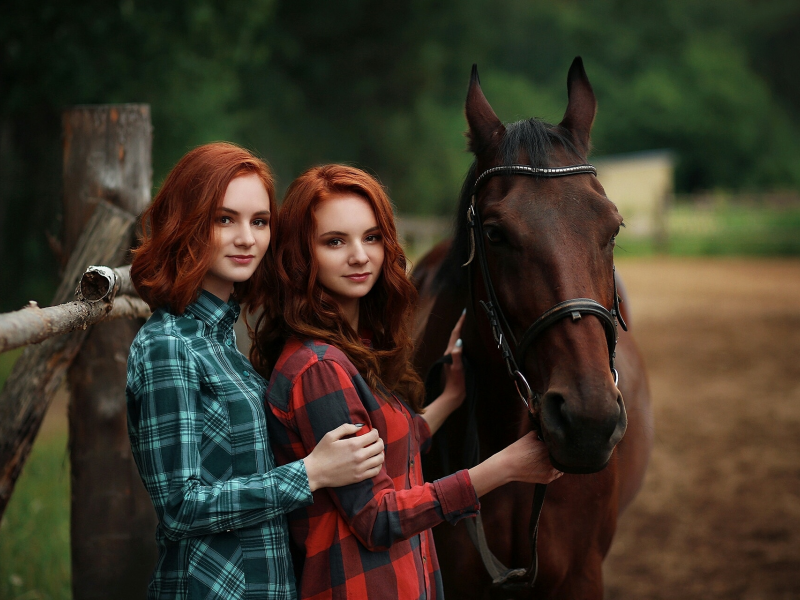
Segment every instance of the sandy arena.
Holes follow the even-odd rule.
[[[681,259],[617,260],[629,294],[634,332],[648,365],[656,423],[655,446],[643,490],[622,518],[605,569],[606,599],[800,599],[800,260]]]
[[[648,364],[656,422],[656,442],[643,490],[622,518],[605,568],[606,600],[684,600],[689,599],[784,600],[800,598],[800,260],[682,259],[617,259],[630,299],[632,328]],[[65,429],[65,403],[62,396],[45,419],[42,435]]]

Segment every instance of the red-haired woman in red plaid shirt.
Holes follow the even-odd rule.
[[[274,366],[267,394],[270,439],[279,465],[297,460],[310,453],[326,433],[344,423],[363,424],[360,435],[376,428],[385,444],[385,462],[378,476],[353,485],[315,491],[313,504],[289,514],[301,598],[439,599],[444,596],[430,527],[446,520],[451,523],[478,513],[478,497],[509,481],[549,482],[560,474],[550,464],[544,446],[532,433],[480,464],[431,483],[423,482],[419,452],[426,450],[433,433],[463,401],[465,393],[458,338],[463,317],[456,326],[446,352],[452,354],[454,364],[446,369],[446,383],[443,394],[422,410],[423,384],[411,365],[412,342],[409,334],[417,295],[406,274],[406,259],[398,241],[390,201],[380,184],[364,172],[348,166],[330,165],[310,169],[291,184],[281,210],[281,231],[276,252],[284,321],[258,324],[253,356],[262,367]]]

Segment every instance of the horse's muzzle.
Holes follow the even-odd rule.
[[[548,447],[551,461],[556,468],[566,473],[583,474],[601,471],[608,463],[615,446],[623,438],[627,425],[627,416],[621,394],[613,387],[614,393],[611,397],[594,399],[570,398],[558,390],[550,390],[542,396],[540,408],[540,421],[541,435]]]

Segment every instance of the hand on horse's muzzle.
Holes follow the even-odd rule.
[[[550,461],[548,450],[544,442],[540,440],[535,432],[528,432],[527,434],[501,452],[509,452],[511,463],[515,466],[512,480],[530,483],[538,483],[547,484],[564,474],[555,468]]]

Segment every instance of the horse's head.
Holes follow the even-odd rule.
[[[562,121],[555,127],[534,118],[504,126],[485,98],[474,67],[466,104],[470,144],[476,160],[465,183],[459,217],[462,221],[474,196],[474,210],[480,225],[472,230],[462,224],[454,245],[469,249],[471,234],[476,253],[485,255],[485,263],[505,324],[516,344],[511,343],[519,370],[534,391],[529,407],[555,465],[566,472],[593,472],[603,468],[626,430],[626,411],[610,365],[616,336],[613,248],[623,220],[586,162],[597,102],[579,57],[575,59],[568,74],[569,103]],[[590,299],[603,306],[572,311],[565,308],[545,322],[538,320],[552,308],[572,299]],[[488,300],[492,294],[485,286],[479,259],[471,261],[474,298]],[[556,167],[585,165],[568,176],[561,176]],[[513,165],[534,167],[526,174],[524,169],[490,169]],[[488,327],[482,327],[485,343],[494,345]],[[477,319],[485,321],[482,309],[477,305]],[[539,326],[532,336],[529,329],[534,322]]]

